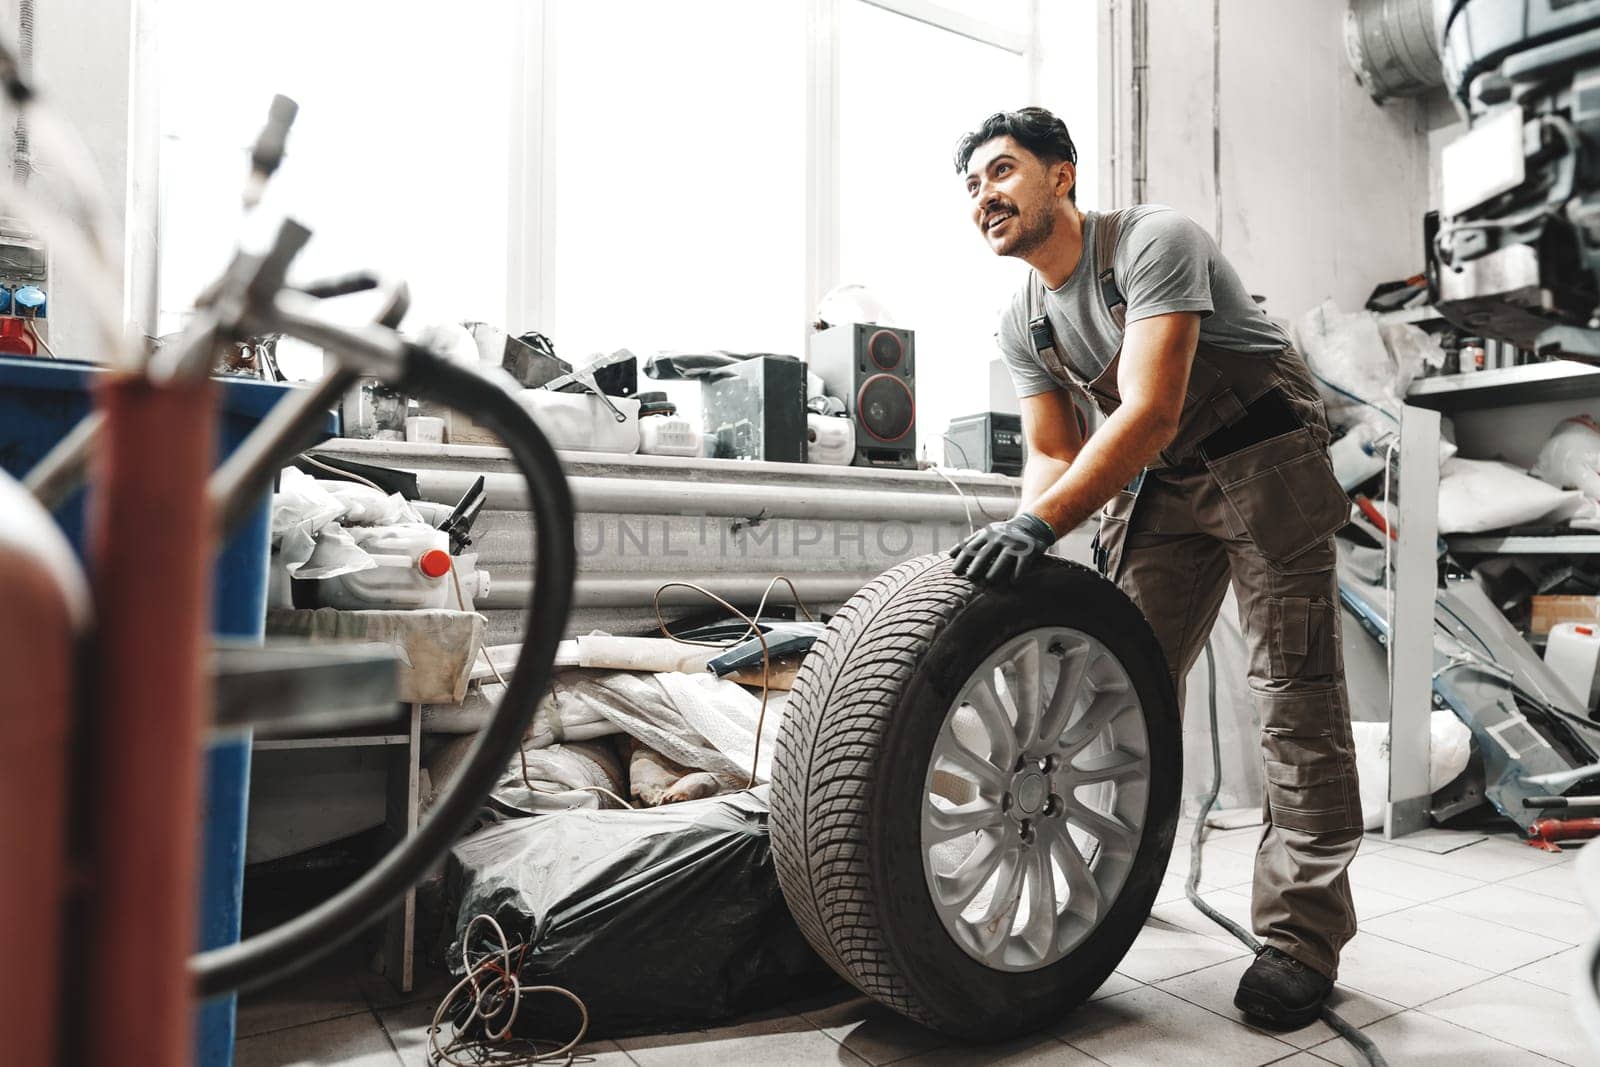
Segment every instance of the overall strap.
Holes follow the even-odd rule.
[[[1120,209],[1096,215],[1093,265],[1103,301],[1118,329],[1124,329],[1127,308],[1125,299],[1116,282],[1114,274],[1114,260],[1122,223],[1127,209]]]
[[[1068,366],[1063,358],[1044,307],[1045,286],[1036,271],[1030,271],[1026,284],[1028,327],[1032,347],[1047,371],[1058,383],[1072,383],[1082,390],[1086,389],[1085,383]]]

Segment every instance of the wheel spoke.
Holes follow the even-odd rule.
[[[1128,691],[1120,688],[1098,691],[1082,715],[1061,738],[1060,746],[1070,756],[1080,751],[1097,737],[1116,719],[1125,712],[1138,709],[1137,701]]]
[[[1136,842],[1137,831],[1114,816],[1096,811],[1075,800],[1068,799],[1065,803],[1065,817],[1067,822],[1080,827],[1095,836],[1103,846],[1117,845],[1130,848]]]
[[[928,764],[919,828],[926,890],[946,932],[974,962],[998,972],[1029,972],[1058,963],[1105,921],[1124,886],[1137,875],[1154,754],[1138,688],[1120,656],[1090,630],[1056,624],[973,637],[986,652],[951,691],[958,694],[939,727]]]
[[[1028,874],[1028,919],[1021,933],[1023,939],[1042,960],[1048,955],[1057,934],[1057,897],[1054,869],[1050,859],[1051,851],[1048,847],[1036,847],[1029,853]]]
[[[982,799],[953,808],[943,809],[932,803],[930,798],[923,833],[925,847],[951,840],[973,832],[998,826],[1003,817],[997,805],[993,801]]]
[[[975,682],[967,696],[967,701],[977,712],[991,743],[991,762],[1009,770],[1017,757],[1016,739],[1013,724],[1003,707],[995,688],[992,672],[985,672]]]
[[[993,897],[977,923],[976,932],[982,954],[989,959],[1000,953],[1014,925],[1021,900],[1026,867],[1019,847],[1008,851],[1001,865]]]
[[[1064,648],[1057,675],[1056,686],[1040,727],[1040,736],[1050,740],[1059,737],[1066,727],[1082,693],[1083,685],[1092,656],[1089,647],[1081,644],[1074,648]]]
[[[1068,895],[1067,910],[1091,925],[1098,921],[1103,904],[1100,888],[1077,845],[1063,823],[1055,822],[1051,824],[1051,852],[1060,863],[1067,882]]]
[[[1119,748],[1072,763],[1068,770],[1073,786],[1087,785],[1110,781],[1117,781],[1136,774],[1144,769],[1143,757]]]
[[[1011,660],[1011,677],[1008,682],[1016,707],[1017,715],[1015,734],[1019,748],[1026,750],[1038,740],[1041,714],[1041,652],[1038,639],[1028,639]],[[1011,678],[1016,682],[1014,686],[1009,685]]]
[[[940,902],[958,913],[964,911],[988,881],[1007,852],[1008,844],[1005,833],[991,832],[983,834],[981,841],[967,857],[950,874],[937,876],[940,892]]]
[[[996,796],[1005,790],[1007,779],[1003,770],[965,745],[947,722],[941,734],[934,758],[946,760],[978,781],[981,791]]]

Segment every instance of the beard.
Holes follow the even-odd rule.
[[[1025,214],[1019,211],[1016,223],[1016,232],[1008,242],[1003,243],[994,250],[998,255],[1023,258],[1037,250],[1053,235],[1055,216],[1048,206],[1040,206]]]

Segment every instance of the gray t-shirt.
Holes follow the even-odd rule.
[[[1181,213],[1161,205],[1141,205],[1124,212],[1113,261],[1114,279],[1127,304],[1126,323],[1173,312],[1200,312],[1200,341],[1215,347],[1244,352],[1278,352],[1291,342],[1256,304],[1209,234]],[[1094,232],[1099,213],[1088,212],[1084,220],[1084,252],[1076,268],[1059,289],[1046,291],[1044,305],[1063,359],[1086,380],[1094,380],[1109,364],[1121,346],[1122,334],[1105,305],[1093,264]],[[1071,386],[1053,381],[1034,351],[1027,326],[1027,293],[1020,288],[1001,317],[998,337],[1001,354],[1011,374],[1019,398]]]

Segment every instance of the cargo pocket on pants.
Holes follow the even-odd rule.
[[[1333,675],[1339,670],[1341,656],[1335,604],[1324,598],[1288,596],[1267,598],[1266,646],[1270,657],[1271,677],[1279,679],[1302,679]]]
[[[1267,800],[1273,824],[1289,829],[1312,833],[1328,833],[1359,829],[1362,824],[1353,755],[1342,754],[1334,736],[1292,736],[1269,731],[1263,735]]]
[[[1348,521],[1350,501],[1334,475],[1328,454],[1308,429],[1302,428],[1250,446],[1207,463],[1231,511],[1234,526],[1243,528],[1269,562],[1286,563],[1324,542]]]
[[[1132,517],[1137,501],[1137,491],[1120,490],[1104,507],[1092,548],[1094,564],[1099,573],[1111,581],[1116,581],[1123,557]]]

